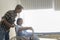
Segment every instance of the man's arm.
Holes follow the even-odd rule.
[[[9,27],[10,27],[14,26],[9,23],[9,21],[8,23],[6,19],[2,19],[2,22],[5,22],[3,23]]]
[[[11,14],[12,14],[11,11],[10,11],[6,12],[6,13],[2,18],[2,22],[9,27],[12,27],[12,23],[11,25],[7,20],[10,20]]]

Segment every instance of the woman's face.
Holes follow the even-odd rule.
[[[24,20],[19,20],[18,24],[21,25],[22,25],[23,21]]]

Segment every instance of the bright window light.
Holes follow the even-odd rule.
[[[23,26],[29,26],[33,27],[34,31],[37,32],[41,33],[42,32],[60,32],[60,12],[57,12],[52,9],[38,9],[36,10],[23,10],[20,16],[22,18],[23,18],[24,21]]]

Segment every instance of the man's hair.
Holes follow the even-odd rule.
[[[17,21],[17,25],[19,21],[24,19],[20,18],[18,18]]]
[[[23,7],[19,4],[18,4],[15,9],[23,9]]]

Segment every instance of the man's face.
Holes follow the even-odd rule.
[[[22,9],[17,9],[16,12],[18,13],[22,12]]]

